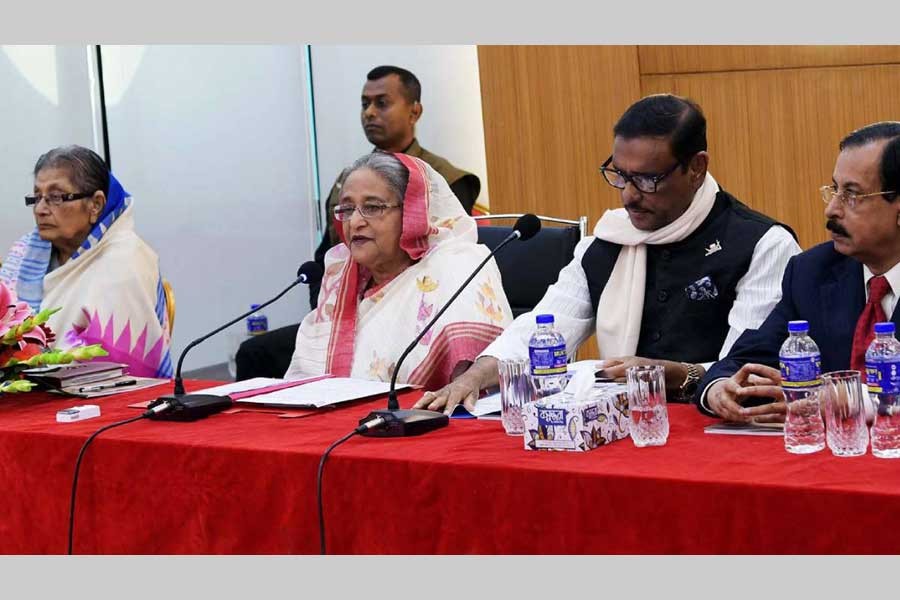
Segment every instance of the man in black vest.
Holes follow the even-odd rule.
[[[606,182],[620,190],[624,208],[606,212],[594,228],[594,235],[583,239],[576,248],[575,256],[533,311],[520,316],[461,377],[439,391],[426,393],[415,407],[451,412],[460,401],[473,409],[479,390],[497,384],[498,360],[528,358],[528,340],[535,329],[535,315],[554,314],[557,330],[565,336],[569,357],[595,330],[606,376],[621,379],[629,365],[663,364],[671,401],[689,401],[707,365],[725,354],[744,329],[758,327],[781,296],[779,283],[788,259],[800,251],[791,231],[747,207],[719,187],[708,171],[706,122],[699,106],[687,99],[663,93],[645,98],[630,106],[614,127],[613,152],[600,169]]]

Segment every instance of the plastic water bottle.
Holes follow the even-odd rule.
[[[564,337],[554,328],[554,316],[549,314],[536,315],[537,329],[529,341],[529,352],[532,380],[535,392],[535,400],[563,391],[567,381],[567,362],[566,343]]]
[[[267,333],[268,329],[268,322],[267,318],[263,313],[255,312],[246,319],[246,332],[248,337],[251,337]],[[260,304],[251,304],[251,310],[258,311]]]
[[[233,346],[228,357],[228,369],[229,373],[232,378],[236,377],[236,355],[239,347],[244,341],[253,337],[267,333],[268,329],[268,322],[267,318],[263,313],[255,312],[246,318],[246,327],[244,335],[238,335],[234,341]],[[257,311],[260,305],[258,304],[251,304],[251,310]]]
[[[788,326],[789,336],[783,344],[779,354],[783,392],[785,397],[787,410],[784,432],[784,444],[788,453],[805,454],[822,450],[825,446],[825,430],[819,403],[819,390],[821,383],[821,356],[817,345],[808,334],[809,326],[807,321],[789,321]]]
[[[875,421],[871,430],[872,454],[882,458],[900,458],[900,344],[895,337],[895,325],[891,321],[875,324],[875,337],[866,352],[866,376],[869,392],[874,394],[878,400]]]

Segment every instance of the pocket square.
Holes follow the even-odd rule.
[[[700,301],[711,300],[718,297],[718,290],[714,283],[708,275],[692,283],[683,290],[691,300]]]

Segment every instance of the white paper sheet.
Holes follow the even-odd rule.
[[[268,393],[237,400],[237,402],[278,406],[304,408],[316,408],[381,395],[386,395],[390,387],[389,383],[349,378],[327,378],[305,384]],[[395,388],[399,391],[412,387],[403,383]]]
[[[470,411],[461,404],[457,404],[450,418],[471,418],[500,419],[501,405],[500,392],[480,398],[476,403],[474,411]]]
[[[233,393],[247,391],[267,387],[274,385],[285,383],[284,379],[258,377],[250,379],[196,391],[191,393],[218,395],[228,395]]]

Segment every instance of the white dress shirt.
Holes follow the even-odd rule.
[[[582,257],[595,238],[590,236],[582,239],[575,248],[573,260],[561,271],[558,281],[550,287],[533,311],[519,316],[480,356],[491,356],[500,359],[528,359],[528,342],[535,329],[535,314],[554,314],[556,328],[566,340],[568,355],[573,356],[576,349],[595,331],[595,314],[592,305],[586,276],[582,266]],[[784,227],[772,226],[756,244],[748,270],[738,282],[736,288],[736,298],[728,315],[729,330],[718,357],[723,358],[744,329],[758,328],[781,297],[781,280],[789,258],[802,250]]]
[[[897,305],[898,296],[895,290],[900,290],[900,263],[899,263],[883,274],[890,286],[890,290],[884,297],[881,302],[882,307],[888,320],[890,320]],[[868,267],[863,264],[864,287],[866,294],[866,300],[868,303],[869,293],[869,282],[874,275]]]

